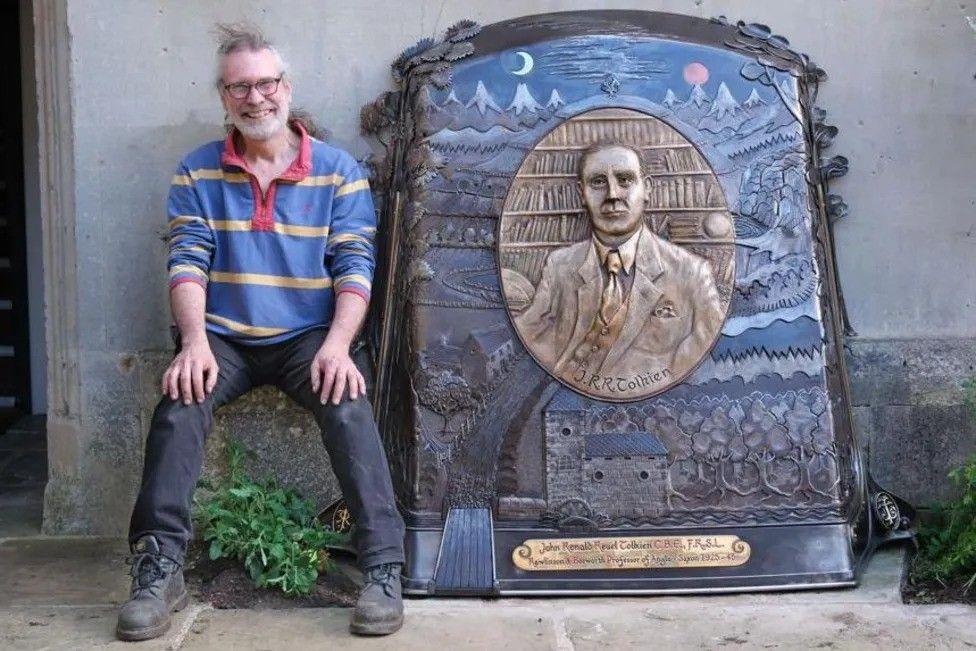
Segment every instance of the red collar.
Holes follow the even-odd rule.
[[[296,182],[303,180],[311,170],[311,139],[299,120],[289,121],[289,126],[300,135],[301,139],[298,155],[289,167],[277,179]],[[228,134],[224,145],[224,149],[221,158],[222,165],[238,167],[249,173],[252,173],[242,154],[237,151],[235,140],[238,131],[235,126]]]

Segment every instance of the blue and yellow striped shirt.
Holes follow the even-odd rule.
[[[262,193],[257,180],[235,148],[233,133],[225,140],[208,143],[184,157],[173,179],[168,201],[169,227],[169,272],[171,288],[185,281],[203,285],[207,291],[206,318],[208,330],[248,344],[277,343],[313,328],[328,327],[332,319],[336,293],[354,292],[368,301],[375,262],[374,249],[376,218],[367,180],[357,162],[346,152],[309,137],[299,123],[291,125],[301,136],[301,146],[295,162]]]

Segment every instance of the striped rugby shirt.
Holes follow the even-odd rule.
[[[183,159],[173,179],[168,199],[170,288],[184,282],[195,282],[206,288],[206,329],[246,344],[273,344],[312,329],[330,325],[337,293],[354,292],[368,301],[374,267],[374,244],[376,218],[367,180],[357,162],[348,153],[310,137],[298,122],[291,127],[302,136],[299,154],[291,166],[262,193],[256,178],[235,148],[233,131],[225,141],[216,141],[198,148]]]

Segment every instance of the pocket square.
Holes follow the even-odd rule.
[[[654,308],[653,315],[658,318],[674,318],[678,316],[674,303],[670,300],[665,299],[659,302]]]

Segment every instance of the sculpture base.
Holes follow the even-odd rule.
[[[484,545],[477,545],[494,566],[491,581],[472,581],[466,578],[465,567],[478,567],[479,560],[446,543],[451,537],[439,527],[409,526],[406,538],[407,563],[404,570],[404,593],[415,595],[561,595],[702,593],[851,587],[857,585],[858,576],[874,544],[857,553],[851,546],[851,527],[847,523],[695,529],[607,529],[571,532],[536,528],[517,523],[496,522]],[[530,561],[518,556],[529,552]]]

